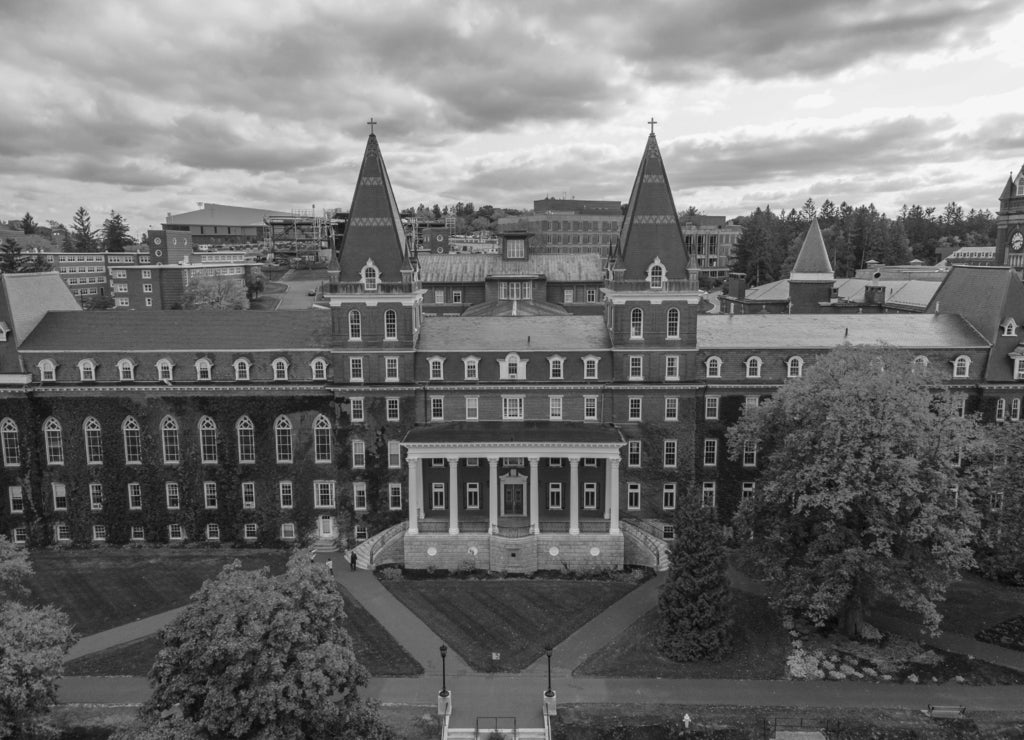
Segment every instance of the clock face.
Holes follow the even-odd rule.
[[[1010,245],[1012,250],[1018,252],[1024,249],[1024,234],[1017,232],[1011,238],[1011,243]]]

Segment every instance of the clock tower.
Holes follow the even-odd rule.
[[[997,226],[995,260],[995,265],[1011,265],[1019,271],[1024,271],[1024,167],[1014,176],[1009,177],[1000,197],[1000,205],[996,217]]]

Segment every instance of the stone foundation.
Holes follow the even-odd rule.
[[[406,533],[402,540],[404,548],[404,567],[412,569],[443,569],[447,570],[474,569],[500,572],[528,574],[538,570],[564,570],[577,571],[622,569],[624,560],[624,539],[622,535],[600,534],[569,535],[564,533],[540,534],[517,538],[506,538],[483,533],[459,535],[423,533],[412,535]]]

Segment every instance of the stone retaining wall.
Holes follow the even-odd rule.
[[[565,533],[541,534],[518,538],[504,538],[483,533],[454,535],[422,533],[413,535],[407,533],[402,539],[404,551],[404,567],[412,569],[476,569],[512,573],[531,573],[537,570],[564,570],[577,571],[622,569],[624,560],[624,539],[623,535],[599,534],[569,535]]]

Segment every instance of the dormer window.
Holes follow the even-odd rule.
[[[96,381],[96,364],[94,360],[90,359],[83,359],[78,363],[78,367],[81,381]]]
[[[361,280],[364,290],[368,292],[377,292],[379,285],[379,272],[372,260],[368,260],[366,264],[360,272]]]
[[[521,359],[517,353],[513,352],[507,354],[505,358],[498,360],[499,367],[500,379],[507,380],[522,380],[526,379],[526,368],[528,360]]]
[[[794,356],[787,360],[787,377],[792,378],[797,378],[802,377],[802,372],[804,361],[800,356]]]
[[[428,358],[429,376],[430,380],[444,380],[444,358],[435,356]]]
[[[173,372],[174,364],[168,358],[163,358],[156,363],[157,379],[163,381],[169,381],[173,380]]]
[[[720,358],[714,356],[709,358],[705,361],[706,369],[706,378],[721,378],[721,374],[722,364]]]
[[[328,366],[326,360],[318,357],[311,361],[310,365],[312,378],[314,380],[327,380],[327,368]]]
[[[506,259],[525,259],[526,255],[525,250],[525,239],[506,239]]]
[[[953,378],[967,378],[969,375],[971,362],[970,358],[964,355],[960,355],[953,360]]]
[[[0,342],[6,342],[8,338],[10,332],[10,328],[6,322],[0,320]]]
[[[549,366],[549,379],[554,380],[564,380],[564,357],[556,355],[548,358]]]
[[[212,362],[206,358],[201,358],[195,362],[196,377],[198,381],[208,381],[212,380]]]
[[[1007,337],[1011,337],[1016,336],[1018,326],[1013,318],[1011,317],[1001,324],[1002,336]]]
[[[1015,380],[1024,380],[1024,355],[1015,353],[1010,355],[1014,362],[1013,378]]]
[[[56,379],[56,365],[51,359],[46,359],[38,362],[38,368],[41,382],[54,382]]]
[[[599,358],[592,355],[582,357],[584,372],[584,379],[589,380],[598,380],[598,368]]]
[[[928,367],[929,361],[927,357],[923,355],[917,355],[913,360],[913,369],[915,373],[919,370],[923,371]]]
[[[289,362],[284,358],[276,358],[272,364],[274,380],[287,381],[288,379]]]
[[[666,275],[663,263],[661,263],[660,258],[656,257],[648,268],[646,278],[649,285],[652,290],[660,290],[664,289]]]
[[[473,356],[463,357],[464,369],[464,376],[465,380],[479,380],[479,358]]]
[[[120,359],[117,364],[120,381],[134,381],[134,376],[135,364],[132,360],[126,359]]]
[[[252,363],[246,359],[242,358],[235,361],[233,365],[235,372],[235,381],[249,381],[251,376],[250,371]]]
[[[758,357],[754,356],[747,359],[745,363],[746,369],[746,378],[760,378],[761,376],[762,360]]]

